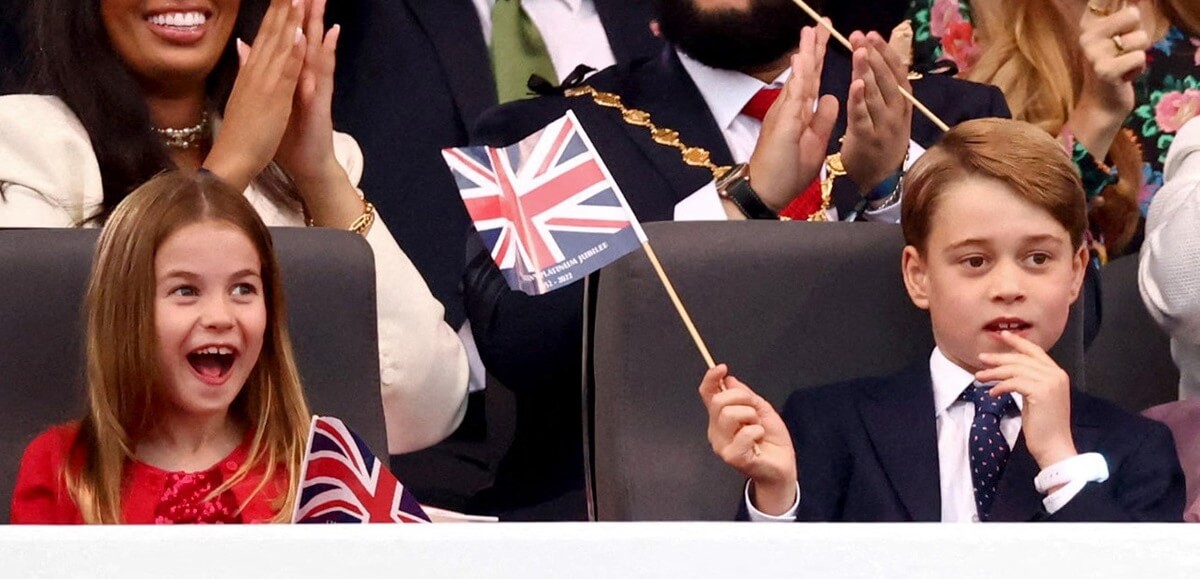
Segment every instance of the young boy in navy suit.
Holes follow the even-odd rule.
[[[721,365],[707,372],[699,389],[709,414],[708,438],[717,455],[748,478],[742,516],[754,520],[857,521],[1180,521],[1184,502],[1184,482],[1168,429],[1071,388],[1068,376],[1046,352],[1063,334],[1071,305],[1078,296],[1089,256],[1083,242],[1086,220],[1084,193],[1074,166],[1055,140],[1036,127],[1013,121],[986,119],[959,124],[915,163],[906,178],[901,221],[907,246],[901,255],[904,280],[913,304],[930,312],[936,347],[928,361],[892,377],[860,380],[792,393],[781,415]]]

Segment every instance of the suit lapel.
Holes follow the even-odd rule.
[[[931,380],[927,365],[914,365],[893,378],[884,386],[868,392],[860,404],[860,411],[866,429],[880,463],[895,492],[913,521],[939,521],[941,517],[941,506],[936,426]]]
[[[649,112],[656,127],[674,130],[679,133],[679,140],[688,147],[699,147],[709,151],[713,162],[718,165],[732,165],[732,157],[722,133],[702,96],[672,49],[668,47],[661,52],[659,57],[634,71],[635,77],[621,96],[627,107],[640,109]],[[678,149],[655,143],[646,128],[624,123],[615,112],[609,112],[617,117],[627,134],[672,186],[676,201],[682,200],[712,179],[711,173],[706,169],[685,164]]]
[[[417,20],[430,39],[446,73],[452,95],[466,129],[469,130],[481,113],[488,108],[497,104],[498,99],[488,51],[477,12],[470,0],[409,0],[408,4]]]
[[[1041,516],[1043,512],[1043,495],[1037,492],[1032,480],[1039,474],[1040,469],[1028,450],[1023,432],[1018,439],[997,488],[997,495],[992,507],[991,521],[1023,522],[1032,520]],[[1078,392],[1072,390],[1072,434],[1076,447],[1080,453],[1090,452],[1096,449],[1102,431],[1101,426],[1092,420]]]

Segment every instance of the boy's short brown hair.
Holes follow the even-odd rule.
[[[1043,209],[1067,230],[1075,249],[1082,244],[1087,222],[1085,196],[1077,169],[1059,142],[1041,129],[1028,123],[1004,119],[988,118],[964,122],[948,131],[941,142],[930,149],[915,162],[904,178],[904,192],[901,210],[901,224],[906,243],[924,252],[939,200],[949,186],[970,177],[992,179],[1005,183],[1019,197]]]

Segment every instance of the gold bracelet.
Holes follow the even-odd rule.
[[[364,201],[364,210],[362,214],[349,225],[348,230],[365,237],[376,217],[376,212],[372,203]]]
[[[347,230],[358,234],[365,237],[371,226],[375,220],[376,214],[374,205],[364,200],[364,206],[363,213],[352,222],[347,228]],[[305,209],[305,222],[308,227],[316,227],[315,220],[307,214],[307,209]]]

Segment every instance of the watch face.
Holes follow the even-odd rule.
[[[747,173],[747,165],[743,163],[734,166],[727,171],[720,179],[716,181],[716,187],[719,189],[725,189],[734,182],[745,177]]]

